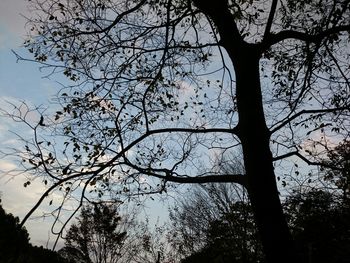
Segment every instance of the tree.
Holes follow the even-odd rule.
[[[340,142],[337,146],[332,149],[328,149],[327,154],[327,158],[323,162],[326,167],[324,170],[324,179],[332,183],[341,191],[343,198],[349,201],[350,195],[349,197],[350,191],[350,141],[346,140]]]
[[[254,222],[251,207],[242,190],[231,184],[210,184],[199,187],[196,187],[193,191],[183,196],[174,210],[170,211],[170,216],[172,223],[172,234],[171,243],[179,252],[184,258],[183,262],[261,262],[262,257],[261,247]]]
[[[126,224],[121,223],[122,218],[118,214],[118,212],[114,206],[103,204],[96,204],[94,205],[84,206],[82,209],[77,223],[71,225],[67,233],[65,241],[65,246],[61,252],[67,258],[75,258],[77,262],[86,262],[103,263],[107,262],[111,263],[120,262],[125,256],[125,244],[127,237],[127,233],[124,228]]]
[[[288,220],[300,254],[304,256],[305,260],[310,263],[315,262],[350,262],[350,256],[349,252],[350,244],[350,217],[349,208],[342,196],[332,194],[332,193],[320,190],[314,190],[303,193],[298,193],[288,197],[284,205],[287,215]]]
[[[20,226],[19,222],[19,218],[12,215],[6,213],[1,204],[1,198],[0,201],[0,262],[9,263],[20,263],[24,262],[33,263],[37,262],[40,263],[50,262],[57,263],[63,263],[71,261],[66,261],[57,254],[57,252],[46,249],[42,247],[32,246],[29,241],[29,235],[26,229]]]
[[[4,209],[0,205],[0,238],[1,236],[0,243],[1,248],[0,253],[0,260],[3,262],[11,262],[12,259],[16,263],[15,257],[21,257],[27,249],[29,245],[29,237],[28,233],[25,228],[19,227],[19,218],[15,217],[11,214],[7,214]]]
[[[175,206],[169,210],[169,216],[171,223],[171,229],[170,242],[182,257],[190,255],[200,251],[210,243],[209,234],[211,226],[228,219],[229,224],[236,223],[229,219],[229,214],[234,213],[234,207],[241,207],[246,213],[242,213],[243,221],[248,222],[248,210],[245,210],[245,204],[248,203],[246,190],[241,186],[234,184],[226,184],[213,183],[207,184],[196,185],[192,187],[176,201]],[[240,174],[244,173],[244,168],[240,160],[235,155],[231,155],[226,158],[219,156],[215,159],[212,170],[217,170],[218,173],[235,174]],[[241,230],[243,235],[246,229],[242,226]],[[232,248],[232,253],[236,253],[238,249]],[[235,243],[240,243],[241,239]],[[207,261],[211,257],[206,257]]]
[[[312,141],[326,140],[332,136],[343,137],[348,134],[349,92],[349,45],[350,15],[349,2],[345,0],[299,1],[290,0],[252,1],[219,0],[214,2],[195,0],[91,0],[67,1],[36,0],[31,2],[37,16],[28,21],[31,33],[26,45],[38,62],[52,70],[48,74],[61,72],[73,81],[57,95],[57,102],[61,107],[51,119],[44,111],[35,125],[21,109],[13,118],[24,121],[33,129],[34,139],[27,142],[20,157],[27,170],[48,183],[48,189],[28,214],[23,223],[51,192],[60,188],[65,196],[75,189],[84,196],[91,185],[101,196],[107,189],[119,196],[125,194],[129,196],[166,191],[171,182],[179,183],[230,182],[242,184],[247,189],[266,257],[269,262],[297,262],[295,250],[279,199],[276,178],[281,172],[277,169],[284,161],[300,159],[311,165],[316,164],[315,159],[309,153]],[[242,148],[245,174],[220,174],[210,166],[212,155],[219,153],[224,155],[235,147]],[[64,135],[66,139],[63,144],[41,134]],[[321,151],[320,145],[313,144],[316,150]]]
[[[181,254],[177,253],[168,241],[169,231],[166,224],[160,225],[158,221],[151,227],[148,218],[146,221],[139,224],[136,231],[135,236],[135,245],[132,246],[132,250],[128,252],[132,255],[128,262],[143,263],[143,262],[150,263],[159,263],[163,262],[172,263],[180,262]]]
[[[325,166],[319,171],[318,180],[303,178],[308,184],[300,185],[297,189],[293,189],[283,202],[284,211],[299,253],[306,262],[349,262],[350,232],[349,218],[348,179],[349,141],[343,141],[336,145],[327,148],[326,158],[321,159]],[[230,189],[225,185],[217,185],[213,184],[198,188],[181,198],[178,208],[170,215],[173,222],[173,229],[178,237],[176,247],[181,248],[180,252],[184,255],[189,255],[182,261],[187,263],[202,262],[258,262],[260,256],[250,259],[249,252],[258,252],[258,245],[249,250],[242,246],[242,242],[249,244],[258,243],[257,236],[248,234],[255,232],[255,226],[251,220],[252,215],[249,204],[239,201],[241,190],[234,187]],[[319,180],[325,187],[319,190],[315,190],[315,184]],[[241,230],[247,231],[248,235],[240,235]],[[228,246],[232,250],[227,250]],[[244,253],[246,257],[242,257]]]
[[[167,262],[175,262],[175,255],[170,250],[169,244],[165,240],[166,230],[165,226],[155,225],[154,231],[150,230],[148,220],[141,223],[136,221],[136,217],[131,213],[119,216],[117,206],[104,203],[84,206],[76,222],[71,225],[65,238],[65,246],[58,251],[63,258],[72,260],[77,263],[79,262],[110,263],[116,262],[153,263],[162,260],[167,260]]]
[[[192,199],[185,195],[173,219],[173,231],[180,234],[177,238],[177,248],[183,248],[179,251],[186,257],[181,261],[185,263],[206,262],[262,262],[257,234],[255,236],[256,229],[249,204],[234,200],[229,201],[223,196],[215,200],[207,195],[206,191],[200,191],[201,195],[197,193]],[[322,190],[309,190],[305,187],[300,191],[289,195],[283,203],[289,225],[299,254],[307,262],[349,262],[350,232],[349,205],[342,192],[336,194],[332,191]],[[197,206],[198,201],[206,199],[211,211],[215,210],[215,203],[220,205],[227,204],[232,209],[214,213],[217,217],[209,225],[203,224],[203,216],[192,211],[197,210],[203,211],[202,206]],[[182,234],[180,230],[195,229],[201,227],[202,235],[206,237],[204,242],[197,241],[197,245],[194,250],[191,246],[197,237],[193,238],[192,243],[188,242],[189,236]],[[182,217],[188,218],[185,222]]]

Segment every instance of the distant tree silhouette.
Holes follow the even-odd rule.
[[[29,248],[29,237],[28,233],[25,228],[21,227],[19,224],[19,218],[15,217],[11,214],[7,214],[3,208],[0,201],[0,262],[20,262],[25,257],[25,253]]]
[[[304,256],[306,262],[313,263],[350,263],[350,210],[349,204],[344,202],[341,196],[337,196],[332,193],[320,190],[314,190],[304,193],[296,194],[288,197],[284,205],[289,223],[300,254]]]
[[[65,247],[59,252],[66,258],[74,258],[77,262],[96,263],[112,263],[121,262],[126,251],[125,244],[127,236],[127,233],[121,217],[118,213],[116,206],[107,204],[99,203],[101,204],[87,205],[83,207],[76,223],[73,223],[68,230],[65,240]]]
[[[151,230],[147,219],[143,222],[138,222],[132,213],[137,214],[133,211],[128,214],[119,214],[119,210],[117,206],[113,204],[100,202],[96,204],[85,205],[82,209],[80,214],[68,230],[65,239],[65,246],[57,252],[65,259],[70,259],[77,263],[89,262],[92,263],[127,263],[132,262],[151,263],[167,261],[170,263],[176,263],[175,258],[168,243],[166,241],[166,228],[157,224]]]
[[[215,211],[216,218],[210,218],[208,223],[204,223],[203,219],[209,208],[202,210],[203,206],[198,206],[198,202],[205,199],[208,203],[208,207],[213,206],[213,201],[203,190],[200,194],[196,193],[193,198],[183,197],[184,202],[177,208],[176,217],[172,217],[174,227],[173,231],[176,232],[177,238],[175,246],[187,255],[181,262],[185,263],[216,262],[224,263],[235,262],[264,262],[259,245],[259,240],[256,234],[256,227],[252,219],[252,213],[250,205],[233,199],[229,201],[221,198],[220,205],[230,206],[230,210],[224,210],[220,217]],[[292,235],[296,243],[298,253],[305,262],[330,263],[350,263],[350,212],[348,200],[343,198],[343,194],[320,190],[302,191],[304,192],[295,193],[287,197],[283,204]],[[202,243],[198,239],[197,244],[193,244],[198,236],[195,231],[201,228]],[[189,237],[191,229],[194,235],[193,240]],[[216,207],[211,207],[212,212]],[[181,234],[181,229],[186,232]]]
[[[341,142],[335,147],[328,150],[327,159],[323,160],[324,165],[327,167],[323,169],[324,171],[324,179],[334,184],[342,193],[343,198],[350,202],[350,140],[345,140]]]
[[[61,257],[67,260],[69,259],[71,262],[76,263],[84,263],[86,262],[86,258],[79,249],[72,247],[62,247],[58,252]]]
[[[0,263],[45,263],[49,262],[56,263],[70,263],[62,258],[54,251],[49,250],[42,247],[32,246],[29,242],[29,235],[26,229],[19,224],[19,218],[15,217],[11,214],[7,214],[2,207],[0,199]]]
[[[170,216],[172,224],[171,236],[170,241],[173,245],[185,259],[181,262],[209,262],[262,262],[262,251],[251,207],[249,203],[241,189],[234,185],[214,184],[210,184],[200,187],[196,187],[193,191],[182,197],[179,201],[175,210],[170,212]]]
[[[28,21],[30,36],[25,45],[39,63],[52,70],[48,74],[61,72],[72,81],[57,94],[59,109],[52,117],[40,109],[37,121],[33,121],[23,108],[15,108],[14,120],[23,121],[34,131],[34,139],[27,141],[22,149],[14,149],[14,153],[28,172],[41,177],[49,187],[24,219],[23,224],[52,191],[61,189],[63,196],[76,193],[87,196],[92,186],[91,195],[102,195],[109,191],[119,198],[166,192],[171,183],[195,183],[226,182],[237,183],[246,187],[265,254],[269,262],[299,262],[281,204],[276,179],[284,172],[278,169],[289,161],[301,160],[310,165],[316,165],[314,156],[309,154],[311,148],[322,154],[322,142],[335,135],[341,139],[347,138],[349,129],[349,53],[350,9],[348,0],[326,0],[298,1],[294,0],[246,1],[218,0],[214,1],[192,0],[78,0],[30,0],[36,16]],[[212,169],[213,155],[223,155],[236,148],[242,149],[245,174],[226,174]],[[55,140],[52,135],[64,136],[65,141]]]

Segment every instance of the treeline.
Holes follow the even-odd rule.
[[[298,181],[282,181],[281,194],[282,203],[285,216],[295,242],[296,250],[304,261],[310,263],[346,263],[350,261],[350,141],[343,141],[327,153],[323,159],[318,160],[322,168],[313,173],[298,170],[298,164],[293,164],[296,169],[292,170],[298,176]],[[185,256],[181,263],[212,262],[242,262],[247,263],[264,262],[264,256],[252,209],[245,189],[233,184],[208,184],[195,187],[191,194],[183,197],[175,208],[170,213],[172,225],[172,237],[171,242],[178,252]],[[233,170],[241,166],[237,164],[230,167],[223,165],[221,169]]]
[[[195,188],[190,196],[184,197],[170,213],[171,223],[166,226],[158,227],[151,231],[146,224],[137,223],[135,218],[129,218],[120,216],[116,207],[104,204],[84,206],[79,216],[69,229],[65,242],[65,247],[57,252],[31,245],[29,241],[29,235],[25,228],[20,228],[18,218],[5,213],[4,209],[0,207],[0,262],[80,262],[96,263],[109,262],[176,262],[189,263],[234,262],[249,263],[264,262],[264,258],[253,216],[251,207],[242,190],[237,188],[233,185],[211,184]],[[327,263],[345,263],[350,262],[350,200],[340,193],[336,194],[323,190],[310,190],[305,192],[294,193],[286,198],[283,204],[287,219],[297,246],[297,250],[308,262]]]
[[[178,208],[171,213],[172,218],[173,236],[172,242],[180,253],[187,256],[180,262],[185,263],[225,262],[242,262],[246,263],[265,262],[259,237],[255,224],[251,207],[248,201],[237,200],[233,186],[209,185],[197,190],[191,199],[183,199]],[[283,204],[284,209],[298,252],[307,262],[328,263],[341,263],[350,262],[350,204],[349,199],[345,199],[340,195],[323,190],[311,190],[304,192],[295,193],[287,197]]]
[[[0,201],[0,262],[5,263],[45,263],[49,262],[56,263],[63,263],[68,262],[61,257],[55,252],[51,250],[42,247],[34,246],[29,242],[30,240],[29,235],[26,229],[19,226],[19,218],[5,212],[1,204],[1,199]]]
[[[138,215],[134,210],[123,212],[117,203],[94,202],[83,206],[79,215],[69,228],[65,236],[65,246],[57,252],[31,245],[27,229],[19,227],[19,219],[7,213],[0,206],[0,262],[30,262],[123,263],[132,262],[155,263],[168,262],[195,263],[227,263],[231,262],[248,263],[264,263],[264,256],[252,210],[245,188],[232,184],[216,183],[199,185],[192,188],[178,199],[176,205],[170,211],[170,220],[166,225],[150,228],[148,222],[139,222]],[[325,168],[312,175],[298,175],[303,184],[290,185],[284,189],[283,208],[295,242],[297,252],[307,263],[350,263],[350,142],[343,142],[329,152],[327,160],[323,162]],[[237,164],[232,167],[222,166],[222,169],[236,169],[241,166]]]

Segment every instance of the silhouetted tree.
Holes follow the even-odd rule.
[[[125,244],[127,237],[127,233],[125,228],[126,224],[123,224],[122,219],[115,206],[106,204],[96,204],[94,205],[87,205],[82,208],[80,215],[77,219],[77,223],[73,223],[68,230],[65,240],[65,247],[60,253],[67,258],[76,258],[77,261],[100,263],[112,263],[121,262],[126,252]]]
[[[73,223],[69,229],[66,236],[65,247],[59,250],[60,255],[66,259],[70,259],[77,263],[81,262],[108,263],[118,262],[123,263],[133,262],[138,263],[154,263],[158,260],[164,261],[165,260],[170,263],[176,263],[174,256],[169,245],[166,241],[166,227],[157,225],[152,230],[147,219],[143,222],[138,222],[134,216],[129,214],[119,215],[116,206],[109,204],[99,203],[94,205],[84,206],[80,214],[77,218],[77,222]]]
[[[336,146],[332,149],[328,149],[327,159],[322,161],[325,164],[326,168],[323,168],[324,172],[324,179],[331,182],[341,191],[343,198],[348,200],[350,203],[350,140],[345,140],[341,142]]]
[[[67,262],[57,254],[57,252],[46,249],[42,247],[32,246],[29,242],[29,235],[26,229],[19,224],[19,218],[15,217],[11,214],[7,214],[2,207],[0,198],[0,262],[5,263],[45,263],[49,262],[56,263],[63,263]]]
[[[251,207],[242,189],[234,185],[220,184],[210,184],[200,187],[196,187],[194,191],[187,194],[180,199],[176,208],[170,211],[170,217],[172,222],[172,226],[170,242],[185,258],[183,262],[216,262],[215,259],[219,262],[258,262],[262,259],[261,248],[259,241]]]
[[[304,257],[306,262],[329,263],[346,263],[350,262],[350,210],[348,204],[345,204],[341,196],[338,196],[333,193],[320,190],[315,190],[304,193],[299,193],[288,197],[284,205],[291,230],[296,242],[299,253]]]
[[[47,249],[41,246],[40,247],[36,246],[31,246],[31,247],[21,260],[18,261],[18,263],[26,262],[31,263],[45,263],[49,262],[56,263],[76,263],[76,262],[70,259],[65,259],[63,258],[55,251]]]
[[[132,246],[132,250],[130,252],[132,255],[129,262],[144,263],[156,263],[156,262],[160,263],[164,262],[171,263],[178,263],[182,255],[178,253],[171,245],[168,241],[169,230],[166,225],[167,224],[161,225],[157,221],[153,226],[147,221],[139,224],[138,224],[136,233],[135,234],[135,245]]]
[[[175,246],[186,257],[181,261],[185,263],[208,262],[264,262],[261,254],[259,240],[256,234],[256,227],[252,219],[252,212],[249,204],[233,199],[229,201],[222,197],[226,196],[221,194],[220,205],[227,204],[231,209],[219,212],[215,212],[210,222],[205,222],[207,208],[203,210],[203,206],[199,205],[200,200],[206,200],[211,211],[215,211],[215,204],[212,198],[202,190],[201,194],[196,193],[192,198],[185,196],[173,216],[173,230],[176,234]],[[293,194],[287,197],[283,204],[292,233],[293,237],[296,242],[297,250],[301,258],[306,262],[340,262],[350,262],[350,212],[348,200],[343,198],[343,192],[337,193],[321,190],[305,190]],[[190,231],[200,228],[202,240],[195,237],[191,238]]]
[[[299,262],[282,209],[275,178],[281,173],[274,164],[277,160],[280,164],[288,158],[300,158],[310,164],[315,164],[313,157],[308,154],[312,141],[317,142],[335,134],[339,137],[347,136],[349,121],[349,51],[350,9],[348,0],[297,1],[293,0],[247,1],[218,0],[214,2],[198,0],[86,0],[73,1],[31,0],[36,16],[28,22],[31,35],[25,45],[39,63],[52,69],[49,74],[62,71],[73,82],[59,93],[57,99],[61,107],[51,119],[42,110],[35,125],[20,108],[14,119],[24,121],[34,130],[34,140],[29,140],[20,156],[25,167],[36,176],[40,176],[50,186],[24,220],[23,223],[52,191],[60,188],[65,196],[82,187],[77,193],[84,195],[91,185],[100,196],[108,190],[118,195],[131,196],[166,191],[169,182],[182,183],[232,182],[244,185],[247,189],[266,257],[269,262]],[[224,155],[234,147],[242,147],[245,174],[223,174],[212,169],[211,159],[214,154]],[[52,138],[52,134],[67,136],[62,146]],[[47,132],[51,136],[38,135]],[[16,155],[20,150],[14,149]]]
[[[19,218],[15,217],[11,214],[7,214],[4,209],[0,205],[0,262],[20,262],[21,258],[25,255],[25,251],[27,251],[29,246],[29,237],[28,233],[25,228],[21,227],[19,224]],[[16,260],[17,256],[19,261]]]

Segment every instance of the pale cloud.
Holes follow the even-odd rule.
[[[27,8],[27,4],[25,0],[1,0],[0,3],[0,47],[2,47],[16,43],[16,45],[20,45],[25,34],[25,29],[24,27],[26,19],[22,16],[28,15]]]
[[[18,216],[21,221],[24,217],[37,202],[45,190],[44,185],[38,180],[32,181],[31,185],[25,188],[23,185],[27,180],[25,173],[20,175],[14,176],[7,175],[0,178],[0,190],[2,202],[2,205],[7,213],[11,213],[15,216]],[[26,223],[25,226],[29,233],[32,244],[46,247],[47,243],[49,243],[49,248],[55,237],[50,233],[53,222],[53,217],[44,218],[43,215],[49,213],[51,208],[44,204],[43,203]],[[14,168],[17,166],[9,162],[2,160],[0,163],[0,169],[2,170]],[[58,199],[55,195],[55,200]],[[58,245],[62,247],[62,244]]]
[[[182,100],[186,100],[192,96],[196,95],[195,94],[195,89],[192,85],[185,81],[177,81],[176,84],[180,90]]]
[[[3,160],[0,160],[0,170],[5,172],[9,172],[10,171],[17,168],[17,166],[11,162]]]
[[[18,126],[18,122],[15,122],[8,114],[18,117],[25,118],[29,122],[34,123],[39,121],[41,115],[37,112],[38,107],[28,99],[24,100],[22,99],[9,96],[0,96],[0,107],[1,117],[7,118],[6,125],[9,126]],[[43,111],[46,109],[46,108],[43,106],[38,109]],[[5,128],[0,126],[0,130],[2,130]]]
[[[321,130],[317,130],[317,131],[311,133],[308,138],[303,141],[300,145],[304,150],[305,152],[312,153],[316,155],[325,155],[322,157],[326,157],[327,152],[327,148],[332,149],[339,145],[339,144],[343,139],[343,137],[339,136],[331,136],[324,132],[321,132]]]

